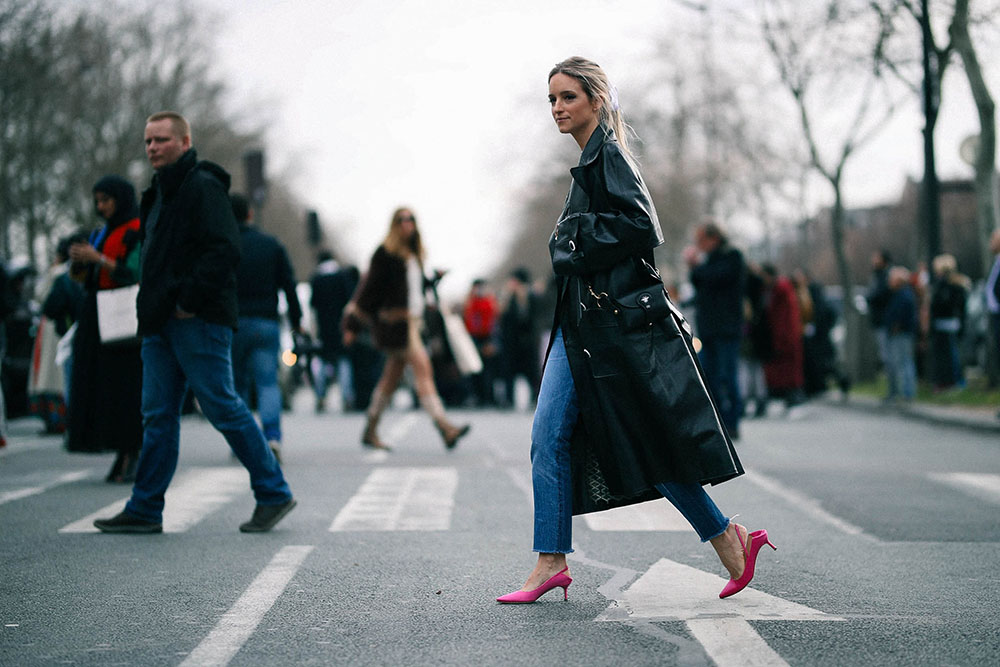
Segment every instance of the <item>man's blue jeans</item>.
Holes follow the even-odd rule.
[[[277,372],[280,347],[280,329],[278,320],[255,317],[239,317],[237,331],[233,334],[232,353],[234,382],[236,390],[245,403],[249,404],[251,383],[256,388],[258,409],[265,438],[270,441],[281,441],[282,436],[280,423],[282,404]]]
[[[890,378],[888,398],[895,398],[898,391],[905,400],[914,399],[916,392],[916,369],[914,356],[915,344],[915,336],[910,333],[894,333],[887,336],[887,348],[889,363],[887,373]]]
[[[224,437],[240,461],[248,469],[252,488],[258,505],[278,505],[290,500],[292,495],[278,464],[248,408],[235,392],[232,376],[231,353],[232,330],[227,326],[209,323],[196,318],[170,320],[159,334],[146,336],[142,343],[143,378],[142,399],[144,434],[135,485],[125,511],[146,521],[161,522],[165,492],[174,474],[178,462],[181,407],[187,385],[191,387],[205,416]]]
[[[744,407],[739,386],[739,358],[741,342],[739,338],[712,337],[702,339],[703,346],[699,354],[699,359],[705,374],[706,380],[716,401],[724,423],[732,435],[738,433],[739,423],[743,413]]]
[[[572,484],[570,462],[570,439],[579,414],[579,404],[561,332],[557,331],[544,371],[533,423],[531,452],[534,505],[534,551],[542,553],[572,553]],[[668,482],[656,485],[656,489],[673,504],[692,525],[704,542],[718,536],[726,530],[729,521],[719,510],[700,484]]]

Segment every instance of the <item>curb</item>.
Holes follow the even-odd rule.
[[[888,415],[895,415],[939,425],[959,427],[983,433],[1000,433],[1000,419],[985,415],[981,417],[940,406],[928,406],[924,404],[916,403],[909,405],[884,406],[875,399],[848,398],[847,400],[827,398],[821,400],[824,405],[867,412],[871,414]]]

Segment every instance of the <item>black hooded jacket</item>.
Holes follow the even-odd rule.
[[[198,161],[195,149],[190,149],[175,163],[159,170],[142,196],[140,205],[141,231],[143,243],[140,288],[137,303],[139,333],[143,335],[159,333],[178,308],[195,315],[208,322],[236,327],[238,311],[236,285],[236,270],[240,257],[240,236],[228,195],[230,176],[223,168],[209,161]]]

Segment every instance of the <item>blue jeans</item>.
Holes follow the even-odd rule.
[[[739,338],[712,337],[702,339],[703,346],[699,354],[699,360],[703,368],[707,382],[714,398],[718,403],[719,411],[728,430],[732,433],[737,433],[744,407],[739,386],[739,359],[741,342]]]
[[[245,403],[249,404],[251,381],[256,389],[258,409],[265,438],[270,441],[281,441],[282,437],[280,422],[282,402],[277,373],[280,347],[280,328],[277,320],[257,317],[239,317],[237,331],[233,334],[232,349],[233,376],[236,390]]]
[[[534,551],[542,553],[572,553],[572,521],[570,441],[579,413],[579,404],[561,332],[558,330],[543,373],[532,429],[531,461],[534,504]],[[719,510],[700,484],[665,482],[655,486],[682,514],[693,525],[703,542],[718,536],[726,530],[729,521]]]
[[[143,442],[134,487],[125,511],[148,521],[161,522],[165,492],[174,474],[178,462],[181,406],[189,382],[205,416],[224,437],[250,475],[251,488],[259,505],[278,505],[290,500],[292,495],[280,468],[253,416],[235,391],[232,378],[231,355],[232,330],[227,326],[209,323],[197,318],[169,320],[161,333],[144,337],[142,344],[143,380],[142,390]]]
[[[888,398],[895,398],[898,392],[906,399],[913,399],[916,393],[916,369],[914,355],[914,335],[910,333],[894,333],[887,336],[887,345],[888,363],[887,374],[890,378]]]

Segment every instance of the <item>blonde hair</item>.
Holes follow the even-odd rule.
[[[624,116],[619,107],[616,92],[610,84],[607,76],[601,67],[592,61],[581,57],[571,57],[555,65],[549,73],[548,80],[560,73],[573,78],[580,82],[583,91],[591,101],[599,100],[601,104],[597,114],[599,122],[613,130],[623,153],[630,159],[635,160],[630,145],[630,140],[635,134],[624,120]]]
[[[938,276],[947,276],[956,271],[957,269],[957,263],[954,256],[946,253],[934,257],[932,264],[933,273]]]
[[[422,263],[425,253],[415,215],[409,207],[399,207],[393,212],[388,232],[382,244],[389,253],[404,259],[414,256]],[[408,240],[403,238],[399,230],[405,213],[413,217],[414,229],[414,235]]]
[[[189,123],[182,115],[177,112],[167,110],[153,113],[148,117],[146,122],[147,124],[163,120],[170,120],[174,135],[180,138],[191,137],[191,128]]]

